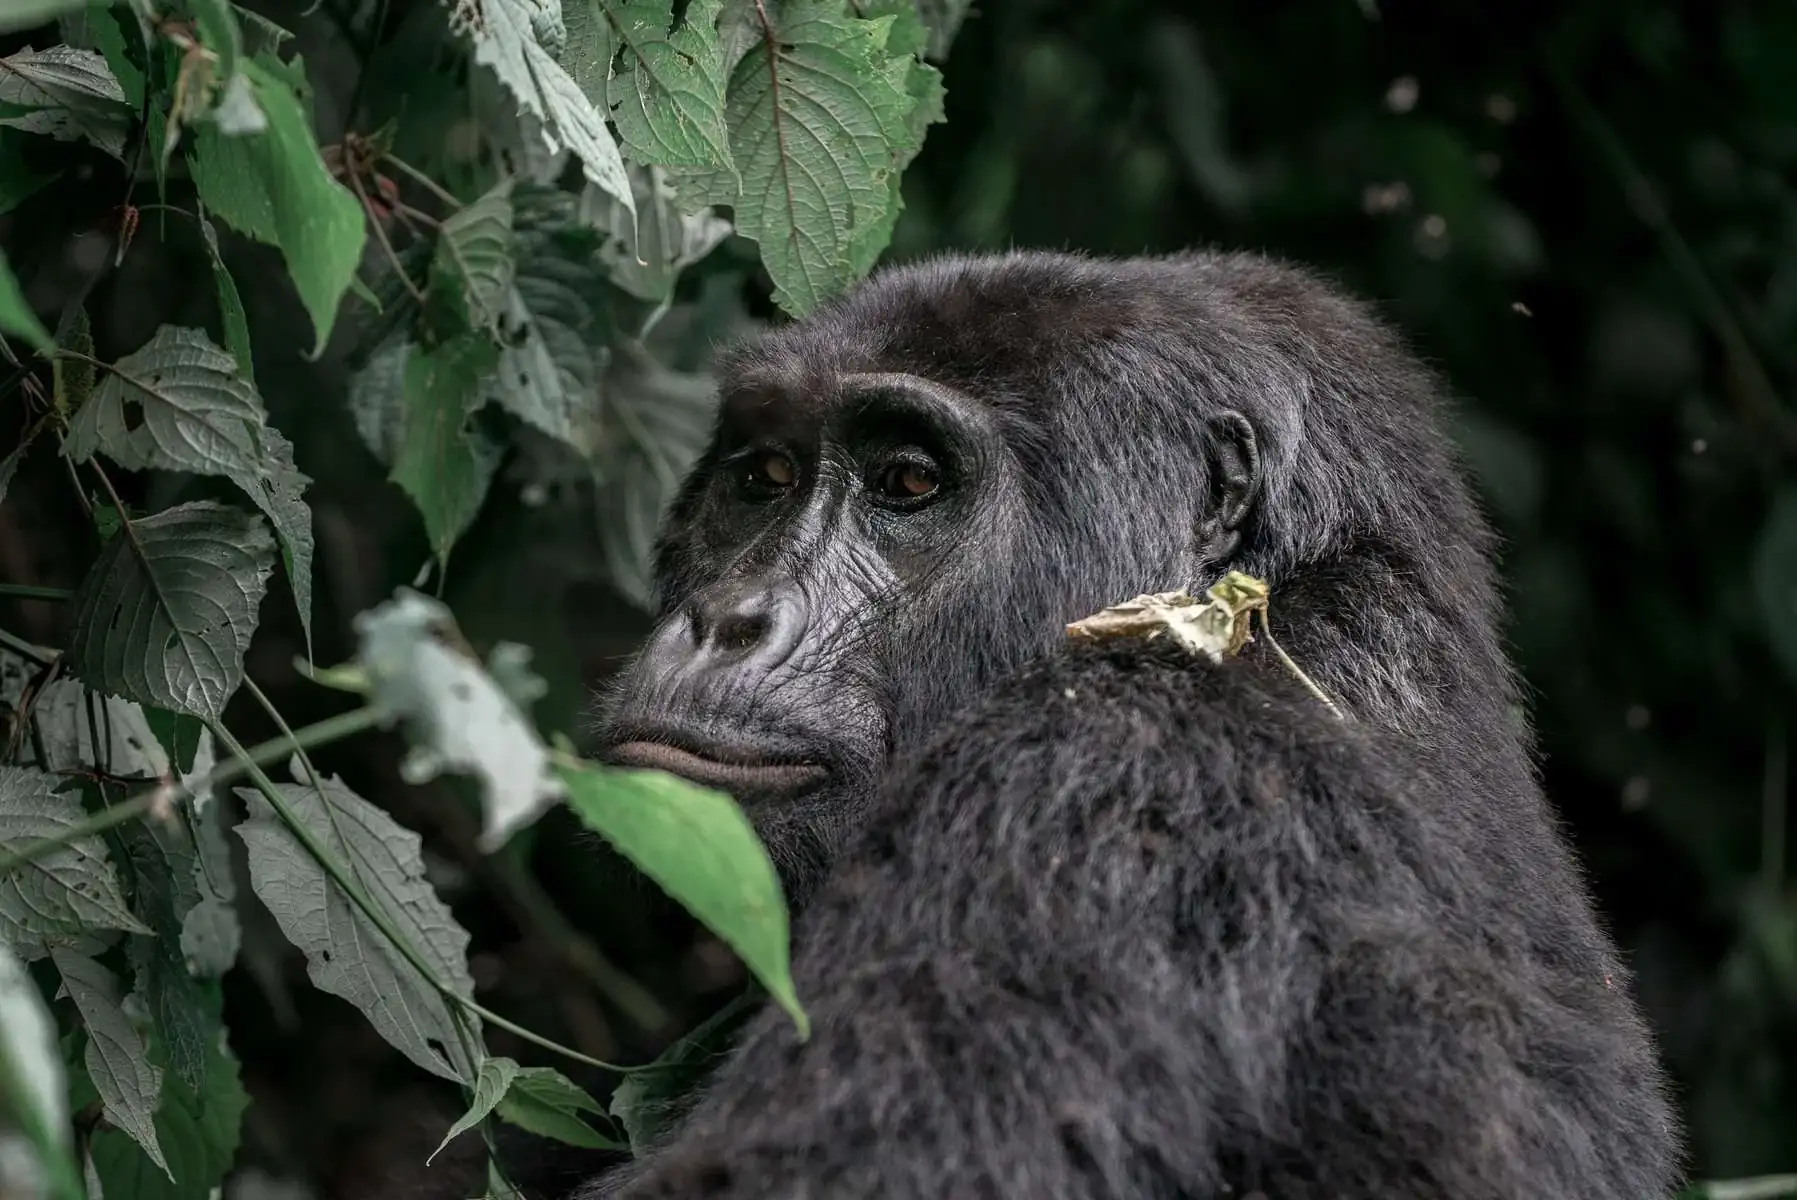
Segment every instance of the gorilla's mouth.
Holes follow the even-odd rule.
[[[819,764],[768,755],[747,746],[708,746],[702,751],[660,741],[632,740],[613,745],[604,752],[604,760],[616,766],[663,770],[701,785],[727,791],[740,799],[792,794],[812,788],[823,782],[829,772]]]

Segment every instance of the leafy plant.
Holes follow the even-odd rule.
[[[250,892],[305,959],[312,984],[349,1002],[415,1067],[463,1087],[469,1110],[451,1138],[494,1118],[581,1146],[624,1146],[627,1137],[602,1105],[560,1072],[489,1052],[489,1028],[602,1070],[607,1067],[478,1003],[464,930],[431,883],[419,836],[311,761],[312,750],[378,727],[397,729],[411,746],[402,773],[415,784],[445,773],[473,781],[484,813],[477,846],[490,855],[559,804],[713,928],[803,1032],[806,1017],[787,970],[787,915],[771,863],[733,800],[659,774],[603,770],[547,737],[531,714],[547,686],[509,642],[477,657],[446,604],[408,588],[355,619],[356,658],[329,671],[313,668],[315,527],[293,442],[271,419],[256,377],[341,344],[354,362],[346,415],[417,512],[437,590],[506,462],[586,482],[615,500],[605,559],[618,591],[645,599],[651,530],[711,425],[709,382],[650,348],[662,320],[701,303],[679,293],[684,274],[730,241],[739,259],[752,242],[785,310],[805,313],[868,271],[893,231],[900,175],[941,113],[942,81],[924,51],[942,51],[965,6],[904,0],[691,0],[456,0],[362,21],[369,56],[428,54],[458,81],[439,107],[370,104],[334,144],[319,144],[307,68],[279,24],[222,0],[27,0],[0,11],[0,32],[29,30],[32,42],[0,60],[0,215],[52,184],[42,147],[107,156],[124,169],[125,195],[102,225],[108,252],[51,323],[0,258],[0,333],[30,416],[21,444],[0,460],[0,497],[30,453],[60,455],[90,523],[85,579],[72,591],[0,588],[66,603],[67,640],[52,648],[0,632],[0,1076],[0,1193],[53,1196],[209,1197],[232,1163],[246,1101],[223,1013],[221,979],[241,961],[241,906],[226,832],[233,824]],[[158,225],[191,223],[211,272],[220,332],[171,322],[120,355],[99,355],[86,304],[95,281],[130,258],[150,209]],[[358,705],[294,730],[253,676],[262,603],[276,577],[307,649],[301,669]],[[257,348],[222,231],[277,250],[311,335],[303,345]],[[221,488],[176,503],[141,479],[218,480]],[[232,731],[245,707],[282,732],[250,748]],[[453,154],[400,157],[435,136]],[[443,139],[445,112],[474,113]],[[673,1105],[666,1084],[638,1093]]]

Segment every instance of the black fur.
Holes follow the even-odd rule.
[[[616,696],[610,746],[670,723],[674,743],[705,747],[773,731],[781,751],[831,767],[827,784],[795,798],[746,799],[798,902],[794,974],[814,1028],[806,1044],[776,1012],[761,1013],[684,1125],[655,1154],[576,1189],[576,1197],[1267,1197],[1271,1200],[1665,1200],[1677,1176],[1678,1141],[1648,1033],[1537,781],[1517,688],[1499,643],[1490,541],[1438,425],[1439,384],[1359,306],[1306,273],[1250,256],[1201,254],[1122,262],[1020,253],[889,270],[826,311],[749,347],[730,362],[721,437],[682,495],[663,547],[667,625]],[[1203,586],[1231,567],[1268,580],[1278,640],[1348,714],[1341,722],[1298,687],[1261,640],[1219,668],[1160,644],[1069,648],[1062,625],[1139,592]],[[861,504],[848,462],[884,400],[842,382],[902,370],[978,406],[960,421],[971,462],[937,505],[888,519]],[[709,662],[688,621],[693,600],[748,581],[793,588],[803,636],[788,657]],[[809,497],[744,509],[722,481],[733,446],[759,424],[819,455]]]

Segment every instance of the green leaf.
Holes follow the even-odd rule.
[[[795,316],[804,314],[866,272],[888,239],[899,210],[897,175],[919,148],[929,89],[913,77],[915,72],[935,73],[917,61],[901,37],[897,48],[889,44],[898,18],[893,14],[865,20],[845,15],[836,0],[796,0],[779,8],[772,30],[736,66],[729,85],[728,119],[734,161],[741,183],[723,173],[697,174],[682,188],[693,201],[732,205],[738,231],[756,241],[776,287],[775,300]]]
[[[219,306],[225,342],[235,362],[239,376],[254,389],[255,383],[250,336],[245,309],[233,278],[223,260],[214,226],[202,215],[199,222],[212,270]]]
[[[155,1116],[155,1130],[175,1183],[155,1166],[136,1143],[114,1130],[102,1129],[92,1137],[90,1155],[105,1197],[135,1200],[211,1200],[235,1156],[248,1098],[240,1083],[237,1063],[221,1036],[213,1038],[207,1049],[203,1086],[195,1089],[175,1073],[165,1077],[163,1103]],[[153,1036],[150,1047],[153,1062],[160,1050]]]
[[[382,463],[391,466],[403,451],[407,418],[406,381],[409,364],[418,347],[403,336],[396,336],[378,346],[362,366],[351,375],[348,385],[348,404],[357,432],[366,446]]]
[[[502,454],[501,448],[469,425],[471,411],[484,401],[480,386],[498,358],[493,346],[477,334],[468,334],[428,352],[413,352],[405,372],[405,426],[391,478],[409,495],[421,514],[432,549],[440,563],[447,563],[451,548],[479,512]]]
[[[127,827],[118,834],[131,860],[135,905],[154,931],[151,937],[131,939],[127,950],[136,976],[136,994],[147,1007],[166,1048],[169,1066],[192,1087],[202,1087],[207,1044],[217,1036],[220,1028],[208,1002],[209,983],[194,977],[182,946],[185,921],[202,899],[196,880],[196,850],[180,823],[153,822]]]
[[[26,301],[18,282],[3,256],[0,252],[0,332],[23,338],[38,350],[47,354],[54,349],[53,341]]]
[[[442,224],[431,265],[432,289],[452,295],[460,318],[472,330],[495,328],[514,283],[514,263],[512,255],[513,207],[511,202],[512,180],[507,178],[477,201],[453,213]]]
[[[6,0],[4,7],[0,9],[0,32],[33,28],[63,13],[79,11],[88,5],[89,0]]]
[[[100,53],[56,44],[41,51],[26,49],[0,60],[0,125],[65,141],[87,141],[113,157],[123,160],[126,140],[134,115],[121,85]]]
[[[291,444],[267,422],[267,414],[253,385],[237,372],[237,361],[219,349],[200,331],[163,325],[149,343],[107,369],[102,385],[72,420],[65,450],[78,463],[100,452],[127,469],[160,469],[229,478],[268,516],[277,534],[306,640],[310,647],[313,538],[310,510],[302,498],[309,479],[294,467]]]
[[[151,1064],[142,1038],[123,1010],[118,982],[107,968],[87,957],[64,949],[52,949],[51,957],[88,1033],[84,1062],[103,1104],[107,1121],[130,1136],[167,1175],[169,1169],[156,1135],[153,1119],[161,1100],[163,1071]]]
[[[325,870],[259,791],[238,789],[250,812],[236,830],[246,845],[253,889],[291,942],[305,954],[312,984],[355,1005],[386,1040],[421,1068],[448,1079],[472,1082],[477,1070],[469,1048],[479,1046],[478,1021],[457,1011],[432,982],[413,967]],[[425,880],[420,838],[333,778],[323,778],[324,792],[299,784],[276,785],[293,817],[348,873],[349,878],[420,955],[438,982],[464,998],[472,998],[473,982],[465,962],[469,937]]]
[[[273,563],[274,541],[260,518],[207,500],[184,505],[131,523],[127,534],[108,541],[74,597],[74,622],[65,659],[75,674],[99,690],[177,712],[215,720],[243,678],[243,655],[250,642]]]
[[[536,27],[545,9],[529,0],[452,0],[450,23],[453,32],[468,39],[474,47],[476,63],[489,67],[516,97],[522,110],[542,123],[542,137],[552,151],[565,147],[581,159],[587,179],[628,206],[633,204],[621,154],[602,114],[539,39],[543,31]]]
[[[34,945],[90,930],[118,929],[138,933],[150,932],[130,911],[102,838],[91,835],[72,839],[28,863],[0,875],[0,943],[23,955]],[[61,777],[19,767],[0,767],[0,860],[44,839],[64,838],[88,818],[77,796],[59,791]]]
[[[1766,633],[1776,656],[1791,679],[1797,679],[1797,486],[1787,485],[1776,494],[1758,536],[1752,571],[1753,583]]]
[[[650,602],[654,544],[663,517],[691,465],[703,451],[714,427],[717,401],[715,382],[708,376],[673,371],[655,360],[640,343],[627,340],[616,345],[603,391],[603,428],[612,435],[593,452],[593,472],[601,510],[609,518],[599,531],[610,579],[626,596],[647,607]]]
[[[627,1075],[613,1092],[609,1110],[626,1132],[632,1153],[641,1157],[664,1131],[690,1108],[704,1079],[728,1054],[741,1027],[759,1008],[759,994],[750,991],[736,997],[687,1035],[672,1044],[650,1064]]]
[[[190,153],[193,176],[202,201],[215,215],[244,234],[280,249],[316,333],[316,350],[321,352],[329,336],[340,304],[361,259],[365,236],[362,208],[354,196],[331,177],[322,160],[307,113],[289,75],[293,69],[265,54],[242,62],[242,71],[267,122],[263,131],[233,136],[210,124],[200,126]]]
[[[594,1130],[581,1114],[605,1114],[599,1104],[562,1074],[550,1068],[520,1068],[498,1105],[498,1114],[506,1121],[530,1132],[576,1146],[594,1149],[623,1149],[617,1141]]]
[[[799,1003],[790,975],[788,917],[776,872],[749,821],[731,797],[658,771],[583,768],[558,768],[568,788],[570,806],[583,823],[603,837],[729,945],[772,996],[792,1016],[802,1036],[808,1035],[808,1020]]]
[[[563,786],[551,766],[548,752],[514,696],[502,689],[467,648],[445,605],[404,589],[393,600],[356,618],[361,660],[372,682],[375,701],[402,721],[411,748],[401,766],[403,777],[416,784],[446,770],[473,775],[481,784],[485,821],[479,844],[487,851],[497,849],[513,832],[532,821],[563,795]]]
[[[230,3],[226,0],[181,0],[181,6],[194,19],[200,44],[216,58],[213,77],[216,84],[227,91],[238,70],[238,60],[242,50],[242,37]]]
[[[586,188],[576,209],[580,220],[609,235],[599,251],[611,281],[634,296],[658,304],[668,301],[681,271],[703,258],[733,233],[732,224],[707,207],[690,214],[684,211],[666,171],[658,167],[631,166],[631,174],[636,193],[636,218],[634,222],[612,199],[596,189]]]
[[[488,1116],[498,1104],[520,1071],[519,1065],[513,1060],[505,1057],[489,1057],[482,1060],[474,1087],[474,1094],[468,1111],[452,1125],[437,1148],[426,1161],[430,1162],[454,1139],[478,1124]]]
[[[635,161],[660,165],[730,170],[731,160],[724,115],[727,72],[717,30],[722,0],[693,0],[676,24],[673,0],[565,0],[562,11],[567,24],[567,44],[560,58],[587,97],[616,122],[619,135]]]
[[[84,1193],[72,1157],[72,1136],[62,1060],[57,1046],[55,1022],[29,973],[0,938],[0,1115],[21,1131],[44,1167],[50,1194],[57,1200],[78,1200]]]

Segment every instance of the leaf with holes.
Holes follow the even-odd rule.
[[[718,34],[721,0],[693,0],[677,22],[672,0],[563,0],[568,42],[559,59],[586,95],[601,111],[609,113],[634,161],[661,165],[728,170],[732,162],[724,116],[727,71]]]
[[[309,480],[294,465],[291,444],[268,423],[262,400],[251,383],[239,373],[237,360],[214,345],[201,331],[163,325],[152,340],[108,369],[99,388],[72,420],[65,450],[78,463],[101,453],[127,469],[160,469],[229,478],[266,514],[277,532],[305,639],[310,647],[313,535],[310,510],[302,497]]]
[[[35,945],[91,930],[117,929],[137,933],[150,932],[131,912],[102,838],[91,835],[70,840],[0,876],[0,942],[12,947],[17,954],[31,954]],[[57,791],[63,780],[47,773],[15,767],[0,767],[0,859],[46,839],[64,839],[88,817],[77,796]]]
[[[57,1047],[55,1022],[30,974],[0,938],[0,1110],[32,1149],[45,1176],[46,1194],[56,1200],[78,1200],[84,1193],[73,1160],[69,1107],[62,1060]]]
[[[490,343],[476,334],[468,334],[427,352],[417,348],[411,356],[405,371],[405,424],[391,478],[407,493],[422,516],[432,551],[441,563],[447,563],[451,548],[479,512],[503,449],[470,424],[471,412],[485,400],[480,387],[498,357]]]
[[[777,875],[749,820],[731,797],[658,771],[582,768],[559,768],[568,790],[570,807],[585,825],[603,837],[735,950],[746,966],[793,1019],[803,1037],[808,1033],[808,1020],[799,1003],[790,974],[788,916]]]
[[[531,0],[451,0],[451,30],[472,42],[476,63],[489,67],[517,99],[521,109],[540,121],[543,139],[552,151],[566,147],[581,160],[587,179],[628,206],[633,202],[620,151],[601,113],[542,42],[548,8]]]
[[[126,138],[132,126],[133,113],[123,89],[100,53],[56,44],[43,50],[26,49],[0,60],[0,125],[65,141],[87,141],[113,157],[123,160]]]
[[[401,591],[393,600],[356,618],[360,660],[372,681],[374,701],[402,721],[411,749],[401,767],[407,781],[417,783],[446,771],[473,775],[481,784],[485,820],[480,844],[489,852],[550,807],[564,794],[561,782],[551,767],[548,751],[514,696],[500,687],[466,646],[446,607],[413,591]],[[522,664],[510,661],[507,674],[522,674]]]
[[[76,675],[97,689],[171,711],[216,720],[243,678],[243,657],[256,628],[258,610],[273,566],[274,540],[259,516],[201,500],[135,521],[106,543],[74,597],[74,620],[65,660]]]
[[[756,241],[776,287],[775,300],[795,316],[804,314],[866,272],[889,236],[900,207],[896,178],[921,145],[922,126],[941,112],[929,108],[934,70],[916,61],[915,14],[907,25],[893,12],[867,20],[847,15],[837,0],[797,0],[781,6],[761,39],[735,67],[729,85],[727,114],[735,172],[696,173],[680,185],[693,202],[731,205],[739,232]]]
[[[291,942],[305,954],[312,984],[355,1005],[388,1042],[421,1068],[448,1079],[473,1083],[480,1040],[477,1020],[460,1013],[432,982],[417,970],[358,907],[257,790],[238,789],[250,812],[236,830],[246,845],[253,889]],[[349,877],[393,928],[416,949],[436,980],[460,997],[472,998],[473,982],[465,962],[469,938],[425,880],[420,838],[332,777],[323,779],[324,792],[298,783],[276,785],[293,819],[349,872]]]
[[[123,1010],[119,983],[107,968],[88,957],[58,948],[50,954],[88,1034],[84,1063],[103,1103],[105,1118],[116,1128],[128,1134],[166,1174],[169,1169],[156,1135],[153,1118],[161,1099],[163,1071],[151,1064],[143,1039]]]
[[[513,207],[511,201],[512,180],[506,179],[478,200],[457,211],[443,222],[430,267],[433,289],[452,296],[458,315],[470,329],[489,329],[495,327],[513,283],[514,269],[512,254]]]

